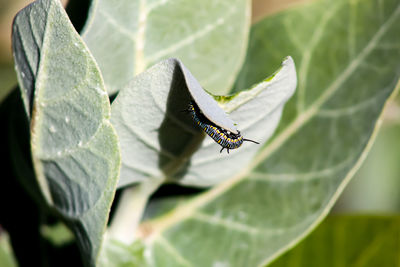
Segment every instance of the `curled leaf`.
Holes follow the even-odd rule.
[[[122,153],[122,165],[119,186],[150,179],[174,181],[183,184],[199,186],[208,186],[216,184],[231,177],[247,165],[260,147],[254,144],[246,143],[229,154],[219,153],[219,146],[210,137],[205,139],[189,115],[183,113],[191,98],[189,90],[201,90],[201,86],[179,60],[169,59],[158,64],[136,77],[132,82],[119,93],[112,106],[112,122],[120,138]],[[296,74],[293,61],[289,56],[283,63],[281,68],[270,78],[258,84],[251,89],[221,100],[223,109],[228,112],[233,121],[237,123],[237,127],[245,137],[265,143],[273,133],[279,121],[284,104],[294,92],[296,85]]]

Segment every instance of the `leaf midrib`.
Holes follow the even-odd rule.
[[[338,2],[340,3],[329,9],[326,14],[325,12],[322,16],[321,22],[319,23],[317,28],[315,29],[310,41],[306,48],[303,52],[303,54],[299,70],[299,82],[297,92],[298,90],[297,96],[298,94],[297,101],[297,109],[300,113],[304,111],[305,107],[305,100],[307,80],[307,76],[312,56],[312,52],[317,46],[323,36],[324,30],[327,24],[334,16],[343,3],[344,2]]]
[[[321,107],[338,89],[354,71],[368,54],[372,51],[376,44],[392,24],[400,12],[400,4],[388,19],[381,26],[361,52],[354,59],[348,66],[334,81],[325,91],[304,113],[299,115],[277,137],[258,154],[248,167],[242,170],[238,175],[227,181],[222,183],[190,201],[186,205],[182,205],[161,217],[150,221],[145,222],[141,225],[146,228],[149,227],[154,231],[149,235],[146,236],[138,234],[148,242],[151,243],[164,231],[173,225],[191,216],[197,208],[208,203],[241,181],[245,179],[248,174],[259,164],[284,144],[293,134],[314,117]],[[139,233],[142,230],[140,226]]]
[[[134,45],[135,46],[134,55],[134,76],[142,72],[146,69],[146,61],[144,56],[145,38],[146,28],[146,24],[148,13],[148,12],[146,8],[146,0],[140,0],[139,2],[138,19],[138,29],[136,35],[136,41]]]
[[[150,62],[154,62],[161,58],[162,58],[175,51],[192,43],[213,31],[220,26],[226,24],[226,20],[236,12],[237,10],[236,6],[232,6],[226,13],[225,16],[221,17],[209,24],[203,26],[200,30],[196,31],[180,40],[176,42],[176,43],[153,54],[147,59]]]
[[[39,99],[41,95],[41,90],[36,90],[42,82],[43,84],[41,72],[43,71],[43,62],[46,57],[42,57],[42,52],[43,48],[47,48],[49,40],[49,27],[51,27],[48,22],[48,18],[53,11],[54,13],[54,5],[61,4],[58,2],[51,2],[49,8],[48,12],[46,13],[47,17],[45,21],[42,45],[38,59],[39,60],[37,69],[36,78],[34,86],[34,91],[32,95],[33,99],[30,127],[31,140],[30,141],[31,153],[33,165],[35,176],[37,180],[41,190],[47,202],[51,206],[55,205],[50,191],[50,187],[45,176],[42,162],[37,152],[36,146],[39,141],[38,133],[36,132],[39,122],[39,113],[41,108],[39,103]]]

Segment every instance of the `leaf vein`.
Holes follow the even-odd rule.
[[[307,82],[308,73],[312,55],[312,53],[323,36],[324,31],[328,22],[333,18],[339,7],[342,2],[338,2],[340,3],[326,11],[328,12],[322,16],[321,20],[318,25],[310,39],[310,43],[306,47],[306,49],[303,54],[299,69],[299,81],[297,91],[297,109],[299,113],[303,112],[305,108],[305,98]]]
[[[125,35],[130,39],[133,41],[137,40],[135,38],[134,32],[133,32],[129,29],[119,24],[118,23],[115,19],[106,12],[103,10],[98,10],[99,14],[103,16],[117,31]]]
[[[255,159],[253,164],[247,169],[252,169],[276,150],[284,143],[299,129],[307,123],[310,119],[314,117],[323,105],[353,73],[360,64],[376,45],[379,40],[394,21],[396,17],[400,12],[400,4],[395,11],[380,28],[364,48],[342,73],[338,76],[318,99],[302,114],[295,119],[267,146],[261,151]]]
[[[145,41],[146,23],[148,15],[148,13],[146,10],[146,0],[140,0],[138,16],[138,30],[135,37],[136,42],[135,45],[135,52],[134,54],[135,58],[134,60],[135,64],[134,71],[134,75],[136,75],[140,73],[145,70],[147,64],[144,55]]]
[[[311,171],[303,173],[268,173],[252,172],[248,175],[250,180],[253,180],[269,182],[280,182],[307,181],[315,179],[322,179],[322,176],[330,176],[345,169],[353,161],[351,156],[349,156],[348,159],[335,165],[324,169]]]
[[[182,256],[180,252],[167,240],[161,235],[160,235],[156,241],[157,243],[161,245],[173,256],[174,256],[177,261],[183,265],[188,267],[192,266],[191,262],[190,262]]]
[[[379,91],[378,94],[373,97],[347,107],[332,109],[320,109],[320,110],[316,116],[317,117],[323,117],[321,118],[327,117],[332,118],[351,115],[363,110],[369,108],[375,104],[376,104],[377,98],[383,97],[387,94],[387,90],[384,89]]]
[[[163,5],[167,4],[170,1],[166,0],[161,0],[157,2],[156,2],[151,5],[149,5],[147,9],[147,13],[149,13],[158,8],[162,6]]]
[[[210,224],[222,227],[228,229],[232,231],[235,231],[247,233],[251,235],[270,234],[270,235],[274,234],[278,234],[283,232],[286,230],[282,229],[275,229],[277,228],[270,230],[262,229],[252,226],[231,220],[226,219],[214,216],[211,216],[207,214],[196,211],[197,212],[194,212],[190,218],[193,219]]]
[[[231,8],[229,12],[223,17],[218,18],[217,20],[212,23],[209,24],[204,26],[204,28],[192,34],[181,40],[176,42],[172,45],[151,55],[148,59],[149,62],[154,62],[163,57],[174,52],[187,45],[193,43],[198,39],[202,38],[202,37],[216,29],[218,27],[226,23],[226,20],[236,12],[236,8]]]

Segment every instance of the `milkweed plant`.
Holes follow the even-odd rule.
[[[12,28],[12,48],[19,87],[3,101],[1,115],[8,128],[7,147],[14,176],[33,202],[29,203],[41,219],[35,224],[40,237],[48,244],[40,249],[59,249],[61,257],[46,260],[52,266],[73,262],[88,266],[266,266],[298,243],[324,219],[362,161],[370,147],[387,100],[396,92],[400,71],[400,4],[396,1],[365,0],[356,4],[349,0],[322,0],[299,4],[251,23],[251,1],[179,0],[93,0],[83,28],[78,34],[59,0],[37,0],[20,11],[15,17]],[[79,248],[80,257],[73,257],[62,247]],[[21,252],[14,246],[16,259],[22,264]]]

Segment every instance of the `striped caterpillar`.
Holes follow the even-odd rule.
[[[235,149],[241,146],[245,140],[247,141],[259,144],[259,143],[253,140],[248,139],[244,139],[238,130],[236,134],[219,126],[218,126],[205,117],[195,102],[191,101],[186,111],[185,109],[184,111],[189,113],[196,124],[216,142],[222,147],[220,153],[226,148],[229,155],[229,149]]]

